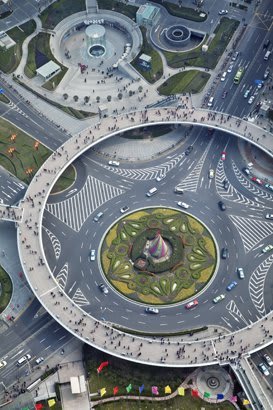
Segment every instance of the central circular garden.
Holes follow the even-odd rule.
[[[180,211],[167,208],[158,207],[140,210],[127,215],[114,224],[106,234],[101,247],[101,263],[104,274],[113,287],[128,298],[141,303],[159,305],[177,303],[193,296],[205,286],[211,278],[215,270],[217,257],[216,247],[213,238],[209,231],[200,221],[189,215]]]

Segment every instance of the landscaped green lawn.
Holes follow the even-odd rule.
[[[184,92],[190,92],[194,94],[202,91],[202,90],[209,79],[210,78],[210,74],[201,71],[195,70],[190,70],[188,71],[180,72],[171,77],[167,80],[158,88],[159,94],[168,96],[174,94],[180,94]]]
[[[135,20],[138,7],[134,5],[129,4],[125,4],[119,1],[115,0],[97,0],[99,9],[113,10],[127,16],[128,17]]]
[[[51,151],[41,143],[36,144],[37,140],[26,134],[20,129],[1,118],[0,121],[0,165],[4,167],[9,172],[21,180],[28,184],[47,158],[51,155]],[[56,187],[54,186],[54,191],[58,190],[62,190],[71,186],[75,179],[75,172],[74,167],[69,167],[62,176],[56,183]]]
[[[16,27],[6,32],[16,43],[16,45],[7,50],[1,49],[0,52],[0,70],[8,74],[14,71],[18,66],[21,59],[22,53],[22,44],[26,37],[28,37],[35,29],[35,23],[32,19],[26,23],[18,27]]]
[[[0,313],[5,309],[9,302],[11,298],[12,294],[12,283],[10,278],[6,271],[0,266],[0,282],[2,289],[0,292]]]
[[[181,6],[175,3],[172,3],[160,0],[153,0],[154,3],[158,3],[164,7],[165,7],[169,14],[173,15],[173,16],[182,18],[198,22],[202,22],[206,20],[207,18],[207,14],[203,12],[204,16],[200,16],[200,11],[196,11],[194,8],[186,7],[181,4]]]
[[[145,28],[141,27],[142,34],[143,38],[143,44],[141,49],[137,57],[132,61],[132,65],[149,83],[153,83],[155,82],[162,77],[163,73],[163,69],[162,60],[159,53],[152,47],[148,41],[146,36],[147,32]],[[152,58],[151,69],[150,71],[142,70],[140,66],[138,64],[138,59],[141,54],[145,54],[151,57]]]
[[[201,46],[191,51],[178,53],[164,52],[166,58],[169,66],[173,68],[177,68],[185,66],[191,66],[208,68],[212,69],[215,68],[221,56],[225,50],[229,43],[234,33],[239,25],[239,21],[234,19],[230,19],[226,17],[223,17],[214,32],[214,37],[209,45],[208,51],[206,53],[202,53]]]
[[[52,29],[61,21],[65,18],[77,12],[85,10],[85,0],[59,0],[52,4],[41,13],[40,17],[42,22],[43,28],[47,28]]]

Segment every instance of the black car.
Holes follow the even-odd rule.
[[[225,211],[226,210],[226,206],[223,201],[219,201],[218,204],[219,207],[221,211]]]
[[[193,146],[190,145],[186,150],[185,153],[185,155],[189,155],[193,149]]]
[[[228,248],[222,248],[221,253],[221,258],[223,259],[227,259],[229,255]]]
[[[223,186],[225,190],[228,190],[228,184],[229,186],[228,181],[226,178],[223,182]]]
[[[269,44],[270,44],[270,40],[268,39],[267,39],[264,44],[263,47],[264,49],[268,48]]]

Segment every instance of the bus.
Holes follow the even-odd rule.
[[[239,84],[244,73],[244,68],[240,67],[237,72],[234,78],[234,84]]]

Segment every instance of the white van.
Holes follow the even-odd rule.
[[[227,74],[227,72],[224,72],[221,77],[221,80],[222,82],[225,81]]]
[[[271,54],[271,51],[267,51],[264,56],[264,59],[266,62],[269,58]]]
[[[214,97],[210,97],[210,98],[207,105],[208,107],[212,107],[214,102]]]
[[[146,194],[147,197],[150,197],[154,195],[158,192],[158,189],[155,187],[151,188]]]
[[[30,354],[26,354],[26,355],[20,358],[17,362],[17,366],[21,366],[22,365],[26,362],[31,359],[31,355]]]
[[[176,186],[174,190],[175,193],[179,194],[183,194],[184,192],[182,188],[178,186]]]

